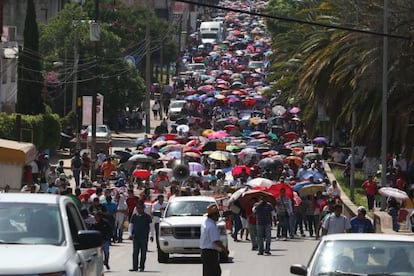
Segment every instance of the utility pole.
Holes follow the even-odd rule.
[[[146,86],[145,95],[145,104],[146,118],[145,129],[147,134],[150,134],[151,127],[150,126],[150,108],[151,110],[150,103],[151,84],[150,59],[150,45],[151,41],[150,32],[150,16],[146,15],[147,24],[146,25],[145,37],[146,47],[145,45],[146,51],[145,72],[145,82]],[[150,6],[148,2],[147,4],[147,8],[151,7]]]
[[[92,117],[91,123],[92,125],[92,129],[91,150],[91,179],[95,179],[96,147],[96,124],[97,120],[96,116],[97,106],[97,98],[99,82],[98,56],[99,36],[99,0],[95,0],[95,21],[91,25],[91,39],[94,43],[95,57],[95,71],[94,86],[92,94],[92,111],[91,109]]]
[[[382,121],[381,144],[381,166],[382,164],[381,173],[381,186],[385,187],[387,183],[386,173],[387,173],[387,119],[387,114],[388,80],[388,37],[383,35],[383,53],[382,84]],[[388,34],[388,0],[384,0],[383,30],[383,34]],[[381,204],[381,210],[384,211],[386,206],[386,202],[385,197],[382,197]]]
[[[78,75],[77,77],[79,59],[78,46],[78,33],[75,29],[74,36],[74,58],[73,73],[73,77],[72,96],[71,111],[75,113],[76,113],[77,99],[77,85]]]

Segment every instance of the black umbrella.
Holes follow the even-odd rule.
[[[283,167],[283,162],[281,159],[271,158],[265,158],[261,160],[260,160],[258,164],[258,166],[262,169],[275,169],[279,167]]]
[[[126,151],[114,151],[114,154],[118,156],[119,156],[120,160],[120,163],[124,163],[128,161],[128,159],[133,155],[130,152]]]

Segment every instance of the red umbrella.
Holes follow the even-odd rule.
[[[278,152],[274,150],[270,150],[270,151],[263,152],[261,155],[264,157],[271,157],[279,154],[278,153]]]
[[[225,127],[224,125],[224,130],[228,132],[229,133],[232,131],[237,129],[239,127],[237,127],[233,125],[226,125]]]
[[[286,192],[286,196],[292,199],[293,199],[293,191],[291,186],[286,184],[278,183],[280,184],[275,184],[269,187],[266,191],[270,193],[276,198],[278,198],[280,195],[280,191],[283,187],[284,188]]]
[[[258,200],[265,198],[265,201],[271,203],[273,207],[276,203],[276,201],[272,194],[265,191],[259,190],[249,190],[245,192],[244,192],[240,198],[239,197],[239,202],[241,206],[244,210],[247,210],[252,208],[254,203],[252,199],[254,198]]]
[[[137,169],[133,171],[133,176],[137,178],[140,178],[145,179],[151,176],[151,173],[147,170],[141,169]]]
[[[296,139],[296,133],[294,132],[288,132],[284,134],[284,137],[287,139],[291,140]]]
[[[169,133],[165,136],[166,140],[172,140],[179,135],[175,133]]]
[[[235,167],[232,169],[232,173],[233,177],[235,175],[240,175],[244,169],[246,172],[246,173],[250,175],[251,171],[250,167],[248,167],[244,165],[240,165]]]

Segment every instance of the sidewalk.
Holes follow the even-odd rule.
[[[374,208],[374,212],[368,212],[367,215],[372,221],[374,226],[377,233],[398,234],[405,235],[409,235],[413,234],[409,230],[404,228],[405,224],[402,224],[399,232],[393,231],[392,226],[392,219],[390,215],[386,212],[382,211],[378,208]],[[341,190],[341,198],[344,204],[344,214],[350,218],[356,215],[358,206],[355,205],[347,196],[341,188],[341,182],[338,186]],[[330,168],[328,162],[325,162],[325,171],[330,182],[336,179]]]

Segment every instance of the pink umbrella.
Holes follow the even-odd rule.
[[[210,139],[221,139],[228,136],[228,133],[225,131],[217,131],[207,137]]]
[[[229,98],[228,103],[229,103],[232,104],[230,103],[240,102],[240,99],[235,97],[231,97],[233,98]]]
[[[289,112],[289,113],[294,114],[299,113],[301,111],[299,107],[294,107],[290,109]]]

